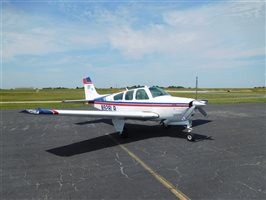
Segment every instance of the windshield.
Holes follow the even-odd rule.
[[[150,87],[149,89],[153,97],[155,97],[169,95],[168,93],[161,89],[157,87],[153,86],[154,87]]]

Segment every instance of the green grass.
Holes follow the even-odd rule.
[[[264,88],[199,88],[198,91],[202,91],[217,92],[244,92],[261,93],[265,93],[266,91],[266,89]],[[165,90],[172,91],[195,91],[195,88],[164,88]]]
[[[220,93],[216,94],[204,93],[200,93],[197,95],[198,99],[220,99],[237,98],[235,99],[242,98],[250,98],[257,97],[259,98],[263,96],[265,94],[253,93]],[[169,93],[173,96],[185,97],[190,98],[194,98],[196,97],[195,93]]]
[[[211,104],[231,104],[246,103],[266,103],[266,98],[254,98],[250,99],[216,99],[214,100],[210,99],[208,103]]]
[[[81,89],[45,89],[43,90],[1,90],[1,101],[45,101],[54,100],[52,101],[67,99],[83,99],[84,97],[84,91]]]
[[[266,102],[265,93],[265,89],[261,90],[262,89],[250,89],[244,88],[246,89],[203,89],[203,91],[216,92],[218,93],[198,93],[197,98],[200,99],[207,99],[209,104],[221,104],[228,103],[232,104],[237,103],[253,103]],[[186,93],[171,92],[169,93],[173,96],[185,97],[190,98],[195,98],[197,94],[193,93]]]
[[[39,90],[0,90],[0,94],[1,96],[0,101],[3,102],[28,101],[58,101],[65,100],[84,99],[84,89],[41,89]],[[207,89],[205,88],[198,91],[209,91],[216,92],[215,94],[209,93],[198,93],[198,99],[208,99],[210,104],[235,103],[247,103],[266,102],[265,93],[266,92],[265,88],[259,88],[255,89],[249,88],[229,88]],[[36,108],[40,107],[45,108],[83,108],[88,107],[88,105],[80,104],[46,103],[13,103],[9,104],[0,104],[0,109],[13,109]],[[186,89],[188,88],[176,89],[167,88],[166,91],[176,91],[171,93],[172,96],[186,97],[191,98],[195,98],[195,93],[182,93],[182,91],[194,91],[194,89]],[[106,94],[113,93],[126,90],[124,88],[120,89],[120,88],[107,89],[103,88],[104,89],[96,89],[101,94]]]
[[[49,108],[53,109],[54,108],[58,109],[63,108],[87,108],[90,106],[86,104],[75,104],[69,103],[65,104],[61,103],[25,103],[17,104],[13,103],[15,104],[0,104],[1,108],[0,109],[20,109],[37,108]]]
[[[82,89],[40,89],[36,90],[0,90],[1,94],[1,98],[0,100],[1,102],[10,101],[55,101],[79,99],[84,99],[84,90]],[[105,94],[112,93],[124,90],[122,89],[97,89],[100,95],[101,94]]]

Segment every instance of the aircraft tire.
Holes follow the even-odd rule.
[[[163,123],[162,126],[164,129],[169,129],[170,127],[170,125],[167,125]]]
[[[170,127],[170,126],[166,124],[162,121],[161,120],[160,125],[165,129],[169,129]]]
[[[194,135],[191,133],[187,133],[186,137],[188,141],[193,142],[191,141],[195,141]]]
[[[125,139],[129,137],[129,134],[127,129],[125,127],[120,135],[121,138]]]

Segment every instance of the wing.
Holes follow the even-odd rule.
[[[115,118],[129,119],[140,119],[145,120],[158,118],[160,116],[156,113],[152,112],[129,112],[109,111],[105,111],[85,110],[65,110],[47,109],[43,109],[40,108],[36,109],[27,109],[21,112],[23,112],[33,114],[39,114],[58,115],[67,115],[74,116],[97,117],[115,119]]]

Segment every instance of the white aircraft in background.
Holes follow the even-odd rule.
[[[75,116],[81,116],[107,118],[111,119],[114,126],[119,135],[123,137],[127,137],[128,133],[127,129],[124,127],[126,119],[147,120],[159,121],[162,126],[166,127],[170,125],[181,125],[186,127],[185,131],[187,140],[192,141],[196,138],[192,132],[192,117],[197,109],[203,116],[207,117],[207,113],[203,109],[207,102],[207,100],[198,100],[190,98],[174,97],[158,87],[145,87],[128,90],[112,94],[99,95],[96,90],[90,78],[88,77],[83,79],[85,94],[85,100],[67,100],[62,102],[69,103],[84,103],[91,104],[98,110],[68,110],[46,109],[27,109],[23,112],[34,114],[68,115]]]

